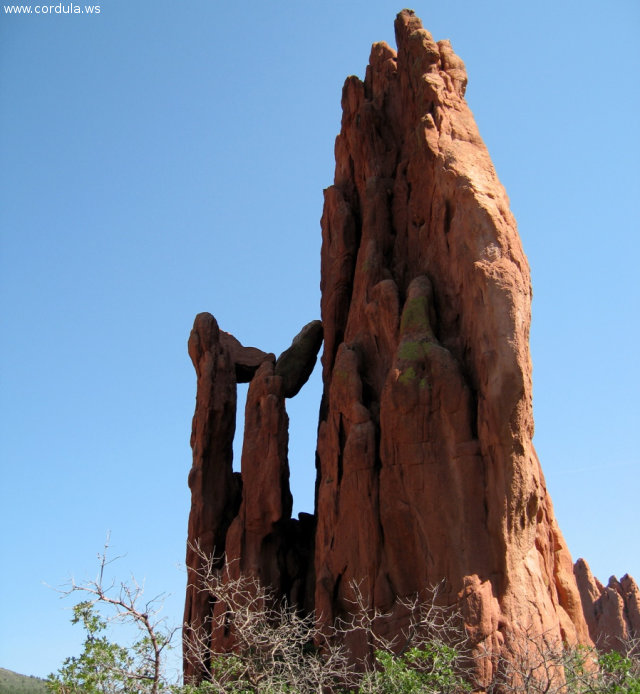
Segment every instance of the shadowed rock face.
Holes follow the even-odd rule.
[[[189,340],[188,350],[197,375],[196,407],[192,425],[191,444],[194,460],[188,479],[192,498],[188,529],[189,542],[186,559],[188,583],[185,606],[184,623],[196,630],[204,628],[211,616],[213,608],[206,593],[199,590],[198,572],[202,565],[197,546],[208,556],[221,556],[225,553],[227,532],[240,507],[242,484],[240,476],[232,470],[233,444],[236,422],[236,382],[248,380],[263,360],[273,361],[274,357],[252,348],[245,348],[232,336],[220,330],[215,318],[206,312],[196,316]],[[185,663],[185,674],[188,678],[196,675],[191,665]]]
[[[396,598],[418,594],[445,578],[445,600],[460,607],[477,648],[506,651],[524,630],[573,642],[590,642],[570,555],[560,533],[532,441],[533,429],[529,335],[531,291],[529,272],[508,202],[464,98],[467,71],[447,40],[436,43],[411,11],[405,10],[396,19],[397,52],[384,43],[373,45],[364,81],[349,76],[342,91],[342,127],[335,144],[335,183],[325,191],[321,260],[322,320],[308,324],[278,360],[219,332],[211,315],[197,316],[189,347],[199,380],[192,438],[194,461],[190,481],[193,499],[189,527],[190,541],[200,540],[205,550],[225,551],[235,570],[253,574],[303,610],[314,610],[323,624],[352,610],[354,580],[370,605],[390,614],[379,626],[387,635],[402,628],[404,616],[394,608]],[[285,399],[294,396],[310,375],[324,334],[323,392],[318,433],[315,515],[291,520]],[[231,469],[231,445],[235,424],[235,381],[250,379],[240,480]],[[215,610],[194,587],[188,589],[185,622],[198,626]],[[211,634],[212,650],[232,648],[228,635]],[[196,581],[197,556],[187,554],[190,580]],[[491,677],[491,661],[483,659],[484,676]],[[365,645],[352,642],[354,656],[361,655]],[[186,665],[186,676],[200,677]]]
[[[197,392],[191,439],[193,463],[189,478],[192,499],[188,531],[187,567],[188,581],[185,609],[185,656],[189,651],[194,635],[206,641],[211,651],[224,651],[233,647],[233,633],[211,629],[212,618],[223,606],[210,602],[199,575],[203,562],[201,553],[219,558],[213,565],[222,568],[224,556],[229,564],[231,577],[240,573],[251,574],[292,603],[311,609],[312,580],[309,576],[313,543],[314,518],[305,513],[297,520],[291,519],[292,499],[289,487],[288,446],[288,418],[285,407],[285,398],[297,393],[309,376],[322,342],[322,325],[319,320],[308,324],[279,359],[256,348],[243,346],[235,337],[222,331],[211,313],[197,315],[189,340],[189,353],[197,374]],[[240,473],[233,473],[233,444],[236,422],[237,382],[250,382],[245,409],[245,429]],[[184,672],[186,681],[201,681],[204,668],[185,657]]]
[[[295,396],[310,376],[316,361],[317,355],[323,340],[323,331],[322,322],[318,320],[307,324],[293,340],[292,345],[280,355],[275,366],[275,374],[281,377],[283,381],[283,392],[285,397],[290,398]]]

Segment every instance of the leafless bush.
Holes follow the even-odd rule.
[[[449,645],[453,645],[462,652],[470,652],[470,644],[462,615],[457,605],[446,605],[442,603],[441,597],[445,590],[445,580],[430,588],[420,595],[413,596],[409,599],[400,600],[400,604],[408,611],[411,616],[409,626],[403,634],[405,638],[404,649],[411,647],[421,647],[428,643],[436,641]]]
[[[337,684],[348,686],[353,682],[354,670],[341,643],[330,633],[321,632],[317,627],[313,615],[302,615],[294,607],[279,599],[253,577],[245,575],[233,576],[234,565],[225,564],[220,570],[218,560],[205,554],[196,547],[201,560],[201,567],[198,572],[199,589],[207,594],[216,607],[209,622],[196,629],[185,626],[185,658],[204,676],[213,692],[267,691],[324,692]],[[210,654],[211,633],[223,633],[229,637],[233,647],[231,652]]]
[[[488,690],[494,692],[520,692],[530,694],[552,694],[566,690],[565,666],[569,652],[555,635],[548,633],[536,634],[531,630],[524,629],[511,637],[508,653],[499,656],[494,680]]]
[[[487,691],[504,694],[619,694],[626,692],[640,693],[640,640],[633,639],[617,642],[615,651],[604,653],[589,645],[568,645],[550,633],[536,633],[529,629],[520,631],[511,638],[508,652],[500,655],[496,676]]]
[[[587,646],[566,646],[552,632],[538,634],[526,629],[507,634],[508,644],[503,653],[479,654],[473,649],[459,609],[443,604],[443,583],[422,594],[398,600],[386,611],[375,608],[362,584],[350,584],[350,597],[343,605],[344,613],[328,626],[313,614],[305,615],[261,585],[253,576],[240,574],[238,567],[198,551],[201,567],[197,575],[198,588],[212,604],[212,616],[198,628],[185,627],[185,656],[194,666],[199,678],[183,687],[171,686],[164,671],[164,654],[175,632],[167,627],[159,615],[163,596],[143,601],[143,588],[134,579],[121,583],[106,579],[106,569],[114,560],[107,558],[108,542],[100,558],[97,578],[80,584],[72,580],[63,594],[82,594],[82,601],[74,609],[74,621],[82,621],[88,634],[83,655],[66,660],[58,675],[50,677],[49,687],[54,694],[128,692],[158,694],[162,689],[179,694],[247,694],[254,692],[316,694],[347,691],[368,694],[423,692],[459,692],[471,690],[500,694],[640,694],[640,638],[612,644],[617,650],[603,653]],[[101,633],[114,620],[137,627],[137,638],[133,646],[122,648]],[[490,658],[496,674],[492,682],[481,687],[475,676],[482,668],[481,657]],[[224,644],[223,652],[211,653],[211,643]]]
[[[442,583],[421,594],[397,600],[387,612],[373,607],[363,584],[351,583],[344,613],[328,626],[314,615],[303,615],[259,584],[255,578],[240,574],[236,567],[198,552],[202,566],[198,574],[199,590],[206,592],[214,606],[212,617],[204,626],[186,633],[187,656],[208,683],[205,690],[216,693],[277,692],[321,693],[341,691],[375,694],[394,692],[444,692],[483,691],[493,694],[606,694],[628,692],[640,693],[640,641],[625,643],[623,655],[598,654],[595,649],[583,646],[569,647],[552,632],[539,634],[525,628],[507,635],[509,644],[503,653],[481,653],[472,644],[458,607],[444,604]],[[480,684],[476,676],[488,670],[495,672],[492,682]],[[216,643],[224,642],[229,652],[211,653],[212,634]],[[491,659],[492,668],[482,668],[482,658]],[[358,657],[349,647],[355,643],[357,647]]]
[[[198,589],[207,593],[213,606],[211,619],[198,628],[185,626],[185,658],[213,692],[319,692],[358,689],[379,664],[374,654],[384,652],[400,657],[412,650],[435,644],[456,648],[456,669],[470,675],[472,666],[463,622],[456,608],[438,604],[443,585],[437,586],[427,594],[398,601],[388,613],[370,606],[368,596],[360,584],[352,583],[348,610],[328,626],[312,614],[304,615],[260,584],[254,577],[240,574],[234,564],[222,563],[219,557],[206,556],[198,547],[194,547],[202,566],[197,573]],[[386,637],[383,627],[392,614],[400,615],[407,626],[398,633]],[[364,644],[365,657],[357,660],[347,646],[350,641]],[[229,651],[211,654],[212,634],[219,644],[221,635]]]

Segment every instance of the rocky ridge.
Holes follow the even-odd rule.
[[[640,590],[632,577],[626,573],[619,581],[615,576],[611,576],[606,587],[594,576],[584,559],[578,559],[574,566],[574,571],[591,640],[600,648],[605,650],[618,649],[630,640],[640,636]]]

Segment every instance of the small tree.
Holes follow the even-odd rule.
[[[175,630],[167,627],[164,619],[158,617],[165,596],[161,595],[143,603],[143,588],[133,579],[128,583],[107,583],[105,573],[106,567],[118,558],[108,559],[108,538],[103,553],[99,555],[99,571],[96,579],[79,584],[72,580],[69,587],[61,591],[63,595],[80,594],[84,599],[74,606],[72,624],[82,624],[86,634],[83,651],[80,656],[67,658],[58,673],[49,675],[47,683],[49,690],[55,694],[107,694],[143,692],[156,694],[168,685],[164,670],[164,654],[170,647]],[[132,646],[124,647],[109,640],[105,633],[109,625],[114,622],[135,627],[136,637]]]
[[[458,665],[460,653],[456,648],[434,640],[420,648],[412,648],[401,656],[395,656],[390,652],[380,651],[376,652],[377,669],[368,671],[364,675],[358,691],[362,694],[414,694],[423,693],[454,694],[471,691],[471,687],[461,674]]]
[[[598,661],[600,678],[604,684],[606,694],[640,694],[640,643],[635,639],[624,644],[624,653],[613,651],[601,654]]]

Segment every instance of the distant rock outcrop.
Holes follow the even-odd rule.
[[[445,578],[444,600],[461,608],[477,649],[505,653],[527,631],[573,643],[590,640],[570,554],[562,537],[534,448],[529,343],[531,288],[528,268],[508,202],[464,98],[466,69],[447,41],[435,42],[412,11],[404,10],[396,18],[397,53],[385,43],[374,43],[364,81],[349,76],[342,91],[342,127],[336,141],[336,180],[325,192],[321,260],[321,320],[308,324],[280,358],[246,347],[220,331],[210,314],[198,315],[188,347],[199,379],[193,431],[192,505],[188,538],[206,551],[226,552],[234,571],[250,573],[304,611],[314,610],[321,626],[353,611],[353,584],[357,582],[368,606],[389,614],[379,625],[386,634],[399,632],[406,618],[395,599],[420,593]],[[288,479],[286,398],[294,396],[310,374],[324,333],[323,390],[318,432],[315,514],[294,521]],[[188,551],[189,585],[185,618],[187,626],[201,626],[216,609],[198,589],[198,556]],[[238,380],[249,380],[241,475],[233,474],[231,456]],[[228,634],[211,633],[212,651],[233,647]],[[492,677],[492,659],[484,659],[482,677]],[[367,646],[354,640],[350,645],[356,658]],[[186,663],[185,674],[197,680],[202,674]]]
[[[632,577],[626,573],[619,582],[615,576],[611,576],[606,587],[593,576],[588,565],[584,559],[578,559],[574,566],[574,571],[590,636],[597,646],[606,650],[619,649],[629,640],[640,636],[640,590]]]

